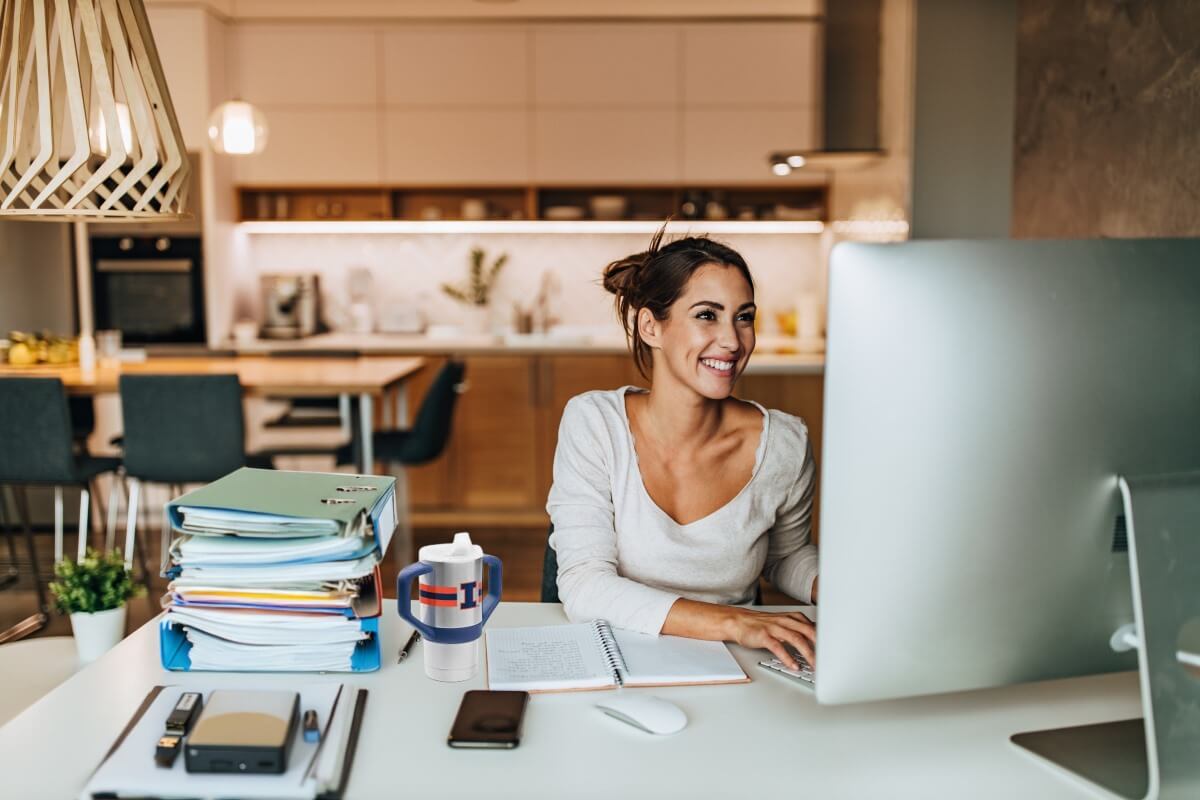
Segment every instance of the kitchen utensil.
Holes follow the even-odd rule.
[[[628,199],[621,195],[593,195],[589,201],[592,217],[598,220],[618,220],[625,217],[628,209]]]

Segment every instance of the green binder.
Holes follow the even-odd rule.
[[[373,532],[381,551],[385,551],[396,524],[395,481],[394,477],[259,469],[243,467],[205,486],[176,498],[167,504],[166,511],[170,527],[178,532],[202,534],[237,533],[276,537],[299,537],[335,534],[369,536]],[[222,522],[229,522],[228,530],[222,530]],[[197,527],[196,520],[210,527]]]

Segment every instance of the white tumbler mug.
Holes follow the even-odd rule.
[[[397,584],[398,610],[400,615],[421,633],[426,675],[436,680],[451,682],[468,680],[478,674],[479,642],[484,625],[500,600],[502,584],[502,565],[497,557],[484,554],[481,547],[472,543],[468,532],[456,533],[453,543],[428,545],[421,548],[418,555],[419,561],[404,568],[399,574]],[[412,615],[410,600],[411,584],[414,577],[419,577],[419,619]],[[488,588],[486,596],[481,596],[484,563],[488,568]]]

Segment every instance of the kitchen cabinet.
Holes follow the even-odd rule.
[[[734,183],[769,174],[768,154],[774,151],[815,148],[821,143],[820,116],[803,109],[731,108],[685,109],[682,122],[682,179],[689,183]],[[825,182],[827,176],[796,170],[788,176],[775,179],[780,185]]]
[[[636,186],[720,181],[745,184],[772,181],[765,155],[773,150],[815,147],[821,145],[821,22],[648,22],[473,25],[449,22],[375,28],[266,22],[241,24],[232,36],[230,64],[237,93],[263,110],[271,127],[267,151],[238,160],[237,179],[241,184],[443,186],[483,186],[507,184],[580,185],[603,183]],[[778,181],[799,186],[814,179],[795,173]]]
[[[276,106],[329,107],[370,107],[374,112],[378,97],[378,36],[368,28],[277,23],[237,24],[232,40],[231,66],[235,67],[234,86],[242,99],[268,110]],[[273,148],[278,128],[271,120],[270,143]]]
[[[466,358],[466,380],[469,388],[460,399],[456,428],[454,475],[456,500],[462,509],[525,510],[544,505],[544,497],[538,497],[538,452],[540,447],[538,365],[536,359],[516,356]]]
[[[378,184],[380,158],[379,116],[376,110],[325,107],[298,109],[263,106],[269,128],[268,146],[262,153],[236,158],[236,179],[243,184],[296,186],[315,185],[341,186]]]
[[[453,470],[457,460],[454,446],[456,441],[462,438],[459,423],[462,412],[461,404],[456,410],[451,429],[450,439],[442,456],[427,464],[407,468],[411,508],[416,512],[449,508],[455,504]],[[414,420],[421,402],[437,374],[445,362],[444,358],[426,357],[426,367],[407,380],[408,419],[404,426],[411,425]]]
[[[415,28],[387,30],[383,35],[383,100],[387,106],[524,106],[529,98],[529,33],[525,28],[420,26]]]
[[[525,110],[485,109],[407,109],[389,108],[384,114],[383,176],[387,182],[430,185],[525,183],[530,179],[529,117]]]
[[[285,189],[278,191],[262,189],[242,193],[240,210],[243,220],[271,220],[279,218],[294,220],[380,220],[389,218],[391,214],[390,196],[386,191],[375,189],[349,190],[305,190]]]
[[[689,108],[716,106],[791,107],[814,111],[820,106],[823,77],[821,37],[822,25],[818,21],[785,23],[781,22],[760,23],[746,22],[691,24],[683,26],[683,104]]]
[[[631,185],[678,182],[680,175],[680,118],[674,110],[613,108],[600,110],[535,109],[534,114],[534,134],[536,146],[534,150],[533,180],[544,183],[617,182]]]
[[[466,219],[465,204],[477,209],[471,220],[526,220],[551,219],[553,206],[575,207],[580,219],[593,219],[592,201],[595,196],[620,196],[626,205],[620,219],[661,221],[670,216],[689,220],[694,213],[704,214],[707,200],[719,203],[730,217],[748,213],[751,220],[795,219],[818,220],[826,218],[826,188],[821,178],[808,178],[808,183],[785,180],[775,183],[705,183],[693,185],[641,183],[616,184],[598,181],[592,184],[540,186],[535,184],[479,184],[379,186],[372,188],[292,186],[279,185],[246,187],[239,189],[241,221],[371,219],[415,221]]]
[[[670,108],[679,103],[679,26],[663,24],[544,25],[533,29],[533,102],[536,107],[596,107],[600,106]]]

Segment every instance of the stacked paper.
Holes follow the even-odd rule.
[[[167,512],[174,530],[183,535],[171,542],[166,575],[171,579],[164,602],[163,661],[170,668],[228,671],[347,671],[368,668],[361,657],[364,647],[379,652],[375,634],[380,607],[378,566],[395,523],[392,478],[356,478],[375,482],[364,489],[353,483],[357,476],[282,472],[242,469],[172,503]],[[311,503],[312,495],[333,497],[341,502],[327,508]],[[359,510],[347,509],[342,491],[351,494]],[[252,497],[252,508],[236,507],[237,497]],[[176,653],[186,652],[186,662],[179,664]],[[294,507],[300,514],[280,513]],[[324,516],[303,516],[305,510]]]

